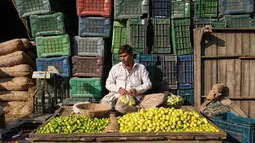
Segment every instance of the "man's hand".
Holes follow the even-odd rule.
[[[124,95],[128,93],[124,88],[120,88],[119,91],[120,94]]]
[[[133,96],[135,96],[137,93],[136,89],[133,89],[127,92],[127,93]]]

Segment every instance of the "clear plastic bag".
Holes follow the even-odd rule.
[[[183,105],[184,103],[184,102],[183,98],[179,95],[175,95],[171,93],[170,93],[169,97],[168,95],[167,104],[168,106],[177,107],[179,107]]]
[[[128,95],[120,95],[120,98],[119,96],[118,101],[124,103],[126,105],[130,106],[134,106],[135,105],[135,101],[132,96]]]

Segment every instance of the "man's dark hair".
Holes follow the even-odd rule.
[[[129,54],[133,54],[133,48],[129,45],[122,45],[119,50],[118,53],[119,54],[128,53]]]

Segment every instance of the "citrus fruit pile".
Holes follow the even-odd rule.
[[[53,118],[53,119],[44,126],[43,126],[36,131],[36,133],[67,133],[65,134],[74,133],[99,133],[103,132],[106,127],[110,122],[110,119],[108,118],[100,118],[102,119],[97,118],[93,118],[87,117],[83,115],[73,116],[75,115],[71,115],[69,116],[62,116]]]
[[[134,113],[130,113],[118,118],[118,122],[120,125],[120,132],[195,132],[200,132],[198,131],[205,132],[219,132],[219,130],[217,129],[208,122],[206,118],[200,117],[198,113],[196,112],[187,112],[182,109],[166,108],[160,107],[162,108],[155,108],[157,107],[146,110],[141,109],[139,112]]]

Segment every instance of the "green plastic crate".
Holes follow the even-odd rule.
[[[114,19],[120,19],[118,20],[133,18],[139,18],[143,16],[144,14],[148,14],[149,8],[149,0],[114,0]]]
[[[182,1],[172,1],[171,17],[172,18],[187,18],[191,17],[191,8],[190,4],[191,5],[189,0],[186,0]]]
[[[65,34],[64,23],[64,17],[62,13],[60,12],[58,13],[46,15],[31,15],[30,18],[30,22],[31,32],[33,37],[40,36],[58,35]]]
[[[70,81],[70,97],[83,97],[99,99],[102,97],[102,87],[101,78],[71,78]]]
[[[36,38],[37,56],[41,58],[59,56],[70,56],[70,40],[68,35],[67,34],[65,35],[56,36],[42,37],[36,37]]]
[[[245,14],[243,15],[226,15],[223,17],[225,22],[226,22],[226,26],[232,28],[248,28],[255,27],[255,20],[253,19],[251,19],[250,14]]]
[[[147,36],[147,19],[129,19],[127,23],[127,40],[129,45],[134,49],[136,53],[145,53],[145,50],[147,46],[146,44]]]
[[[189,54],[193,52],[192,47],[190,34],[190,19],[176,19],[172,20],[171,35],[172,33],[172,41],[174,54],[177,55]]]
[[[226,27],[226,23],[223,21],[218,21],[218,19],[216,18],[212,18],[198,17],[200,18],[195,17],[194,20],[194,24],[195,28],[201,28],[207,25],[211,25],[213,27],[222,28]]]
[[[224,21],[212,21],[212,27],[221,28],[227,27],[226,26],[226,22]]]
[[[153,50],[152,48],[153,53],[169,53],[171,52],[170,39],[170,19],[152,19],[153,31],[154,35],[154,39]]]
[[[124,21],[114,21],[113,35],[112,40],[112,53],[117,54],[118,54],[118,51],[121,46],[127,44],[127,33],[126,22]]]
[[[31,15],[43,14],[47,14],[52,12],[53,11],[58,11],[57,2],[57,0],[15,0],[16,4],[16,7],[20,18],[22,18],[27,17]]]
[[[193,1],[194,5],[194,17],[218,17],[218,0],[195,0]]]

